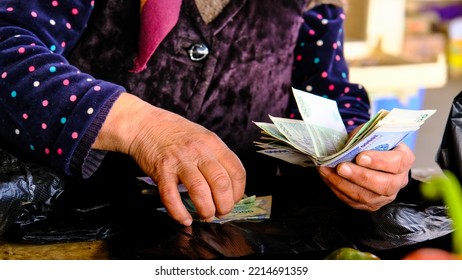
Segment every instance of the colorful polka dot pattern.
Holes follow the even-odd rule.
[[[0,137],[16,149],[40,161],[45,162],[70,174],[70,161],[75,151],[100,110],[111,96],[125,90],[119,86],[97,80],[68,64],[64,57],[68,50],[75,45],[88,20],[95,1],[47,0],[30,0],[28,1],[5,1],[0,4],[0,119],[2,123]],[[29,23],[23,27],[14,25],[18,23]]]
[[[304,23],[300,31],[298,42],[295,49],[294,58],[294,65],[292,82],[294,87],[328,98],[336,100],[341,114],[348,131],[352,130],[357,126],[367,121],[370,117],[369,112],[370,107],[367,93],[361,85],[350,83],[348,79],[348,67],[343,55],[343,23],[345,19],[345,15],[342,9],[330,9],[323,6],[318,7],[304,13]],[[300,117],[294,100],[292,99],[288,113],[289,117],[296,118]]]

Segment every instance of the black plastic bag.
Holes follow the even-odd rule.
[[[460,92],[453,100],[450,110],[445,129],[440,146],[437,153],[437,162],[442,169],[450,170],[462,183],[462,92]]]
[[[337,199],[324,184],[315,169],[307,169],[290,166],[282,170],[283,176],[258,176],[249,182],[246,191],[247,195],[273,195],[271,219],[258,222],[238,221],[221,224],[194,222],[191,227],[184,227],[175,222],[167,214],[155,210],[162,205],[155,188],[145,193],[146,188],[153,188],[137,181],[134,170],[126,167],[133,164],[122,160],[113,154],[109,154],[98,171],[91,179],[83,180],[78,178],[57,176],[52,170],[41,168],[35,171],[34,166],[21,163],[7,155],[2,172],[3,183],[20,194],[1,203],[4,213],[14,212],[1,220],[8,228],[3,235],[8,239],[24,242],[42,243],[99,240],[106,239],[111,257],[118,259],[166,259],[277,258],[322,258],[339,247],[350,247],[373,252],[380,256],[394,250],[404,250],[451,235],[452,225],[443,204],[423,199],[419,191],[419,181],[414,180],[401,191],[396,201],[373,213],[353,209]],[[36,185],[40,181],[47,191],[40,201],[35,201],[31,187],[24,189],[22,181],[24,177]],[[394,253],[391,258],[398,256]]]
[[[15,222],[21,219],[24,224],[37,222],[39,220],[46,219],[48,214],[53,206],[54,202],[63,191],[62,179],[58,173],[50,169],[34,164],[30,164],[22,162],[17,158],[9,153],[0,149],[0,236]]]
[[[4,162],[1,173],[2,191],[8,195],[0,195],[0,211],[5,214],[1,216],[2,230],[3,238],[9,241],[35,243],[48,243],[103,240],[121,231],[121,226],[135,214],[136,205],[130,206],[134,192],[132,178],[124,172],[129,170],[121,164],[115,167],[111,164],[107,164],[99,170],[94,178],[86,180],[72,176],[68,176],[49,168],[39,165],[22,162],[10,154],[3,151],[0,155],[0,159]],[[106,172],[114,172],[121,176],[108,176]],[[112,156],[108,156],[108,162],[112,160]],[[98,176],[99,172],[106,175]]]
[[[450,250],[450,235],[453,230],[451,221],[447,215],[446,208],[440,201],[428,201],[420,195],[420,181],[412,180],[395,201],[375,212],[355,210],[338,200],[320,180],[305,170],[300,170],[306,177],[300,177],[294,174],[265,182],[255,188],[250,186],[249,193],[260,195],[273,194],[273,202],[271,219],[258,222],[252,221],[236,221],[223,224],[212,224],[195,222],[189,227],[183,227],[174,222],[163,213],[157,213],[150,206],[149,197],[144,197],[140,205],[144,205],[144,209],[133,220],[133,224],[124,232],[107,240],[113,257],[120,259],[212,259],[235,258],[258,259],[321,259],[336,249],[343,247],[350,247],[374,253],[384,259],[397,259],[420,246],[430,246]]]

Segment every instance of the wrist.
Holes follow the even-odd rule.
[[[92,146],[93,149],[119,152],[129,154],[130,146],[133,142],[136,136],[136,128],[139,128],[140,122],[144,119],[144,115],[150,105],[134,95],[127,93],[122,93],[119,98],[115,101],[108,114]]]

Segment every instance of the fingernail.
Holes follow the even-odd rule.
[[[372,161],[372,158],[370,156],[366,155],[361,155],[359,158],[358,162],[357,162],[359,165],[366,166],[370,165]]]
[[[339,175],[343,177],[347,177],[351,175],[352,173],[352,171],[350,167],[346,164],[342,164],[338,170],[339,171],[337,171]]]
[[[192,219],[189,218],[189,219],[184,220],[182,223],[184,226],[190,226],[192,223]]]
[[[220,219],[224,218],[229,214],[226,214],[222,215],[217,215],[217,218]]]
[[[210,217],[205,219],[200,219],[200,222],[207,223],[209,223],[213,221],[214,219],[214,217]]]

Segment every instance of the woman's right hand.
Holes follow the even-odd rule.
[[[92,148],[125,153],[133,157],[143,171],[155,181],[159,189],[160,197],[170,216],[180,223],[187,226],[192,223],[192,219],[182,202],[177,187],[180,183],[185,185],[200,217],[206,221],[211,221],[214,216],[222,216],[229,213],[244,194],[246,174],[243,166],[238,158],[224,143],[216,134],[178,115],[151,105],[128,93],[123,93],[114,104],[105,121]]]

